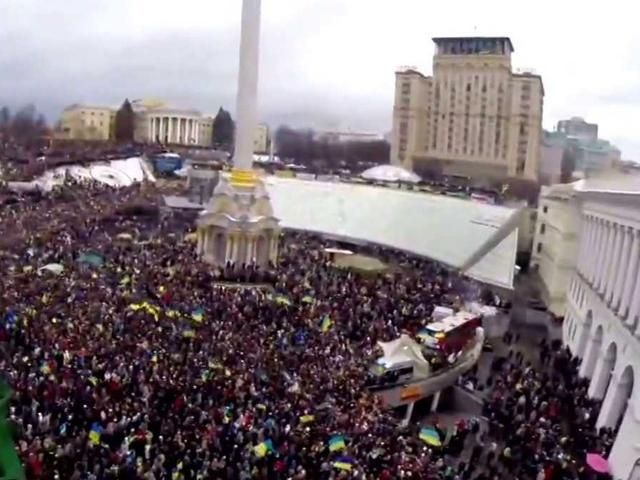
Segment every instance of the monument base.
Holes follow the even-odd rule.
[[[231,266],[238,268],[252,265],[265,269],[277,262],[280,231],[279,220],[275,218],[268,193],[261,179],[251,170],[234,169],[230,173],[222,174],[205,211],[201,213],[197,223],[197,251],[206,262],[225,268]]]

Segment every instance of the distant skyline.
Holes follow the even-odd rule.
[[[539,0],[530,9],[502,0],[444,2],[439,4],[415,0],[263,0],[262,58],[260,86],[260,118],[274,127],[283,123],[291,126],[387,132],[391,127],[395,69],[409,64],[430,75],[433,51],[432,36],[510,35],[515,48],[513,67],[533,69],[543,77],[546,93],[543,127],[551,130],[559,119],[579,116],[600,125],[600,136],[613,142],[622,150],[624,158],[640,161],[640,140],[635,120],[640,116],[640,60],[633,48],[640,44],[640,36],[630,4],[623,0],[611,0],[606,3]],[[0,49],[0,104],[14,107],[33,102],[53,124],[66,104],[77,103],[117,105],[127,98],[160,98],[177,107],[190,107],[212,114],[221,106],[234,112],[241,0],[183,0],[179,2],[158,2],[154,0],[66,0],[62,3],[33,0],[0,0],[0,44],[11,47]]]

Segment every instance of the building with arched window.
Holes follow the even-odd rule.
[[[603,400],[597,427],[610,427],[617,430],[617,436],[609,458],[614,478],[640,480],[640,176],[626,176],[612,179],[590,179],[576,184],[575,190],[579,216],[579,241],[575,271],[568,288],[565,321],[563,325],[563,340],[582,361],[579,374],[590,379],[589,396]]]

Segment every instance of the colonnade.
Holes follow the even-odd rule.
[[[583,279],[601,298],[612,312],[621,319],[636,336],[640,339],[640,323],[637,319],[640,315],[640,230],[624,224],[597,215],[585,214],[583,218],[577,265],[577,271]]]
[[[255,264],[265,269],[269,263],[275,263],[278,255],[278,246],[279,232],[268,230],[254,233],[244,232],[227,232],[215,226],[199,227],[197,234],[198,242],[198,252],[208,261],[217,265],[223,266],[230,262],[237,266]]]
[[[158,139],[163,143],[172,144],[199,144],[200,127],[198,119],[182,116],[159,114],[149,116],[148,125],[148,134],[151,141]]]

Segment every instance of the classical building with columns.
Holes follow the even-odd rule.
[[[135,135],[136,141],[147,142],[159,141],[164,144],[210,146],[212,142],[211,129],[212,119],[204,116],[197,110],[189,110],[166,108],[147,108],[136,113]]]
[[[568,284],[565,318],[563,325],[563,340],[581,360],[580,374],[590,379],[589,395],[603,401],[597,425],[617,429],[617,436],[609,459],[614,479],[634,480],[640,477],[640,177],[627,175],[606,179],[588,179],[574,184],[575,198],[579,223],[577,229],[579,239],[574,272]]]

